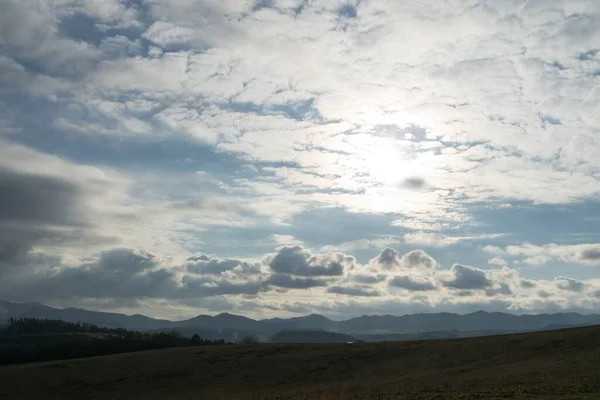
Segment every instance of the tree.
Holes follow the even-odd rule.
[[[199,335],[196,332],[191,338],[190,342],[192,345],[196,345],[201,343],[201,339]]]
[[[243,344],[255,344],[259,343],[259,341],[255,336],[249,335],[241,339],[240,343]]]

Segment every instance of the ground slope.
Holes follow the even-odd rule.
[[[57,398],[66,399],[137,399],[162,398],[185,399],[340,399],[378,399],[417,398],[421,399],[520,398],[600,399],[600,326],[549,332],[424,342],[284,345],[280,344],[244,345],[169,349],[57,362],[13,366],[0,368],[0,398],[21,399]]]

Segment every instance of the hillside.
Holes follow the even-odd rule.
[[[282,331],[277,333],[270,338],[270,342],[275,343],[342,343],[355,342],[357,339],[351,336],[344,334],[325,331],[313,330],[298,330],[296,331]]]
[[[349,400],[356,399],[504,399],[508,398],[565,399],[600,399],[600,370],[596,367],[600,354],[600,326],[557,331],[451,340],[401,342],[393,343],[317,344],[288,345],[278,344],[244,345],[168,349],[67,361],[0,367],[0,398],[38,399],[41,392],[49,399],[70,398],[102,399],[115,398],[140,399],[154,398],[185,399],[249,399],[260,400],[293,399]]]
[[[49,361],[123,353],[146,350],[190,346],[225,345],[223,340],[209,340],[196,336],[192,338],[185,338],[175,333],[143,333],[125,330],[121,328],[111,329],[89,324],[74,323],[56,320],[25,318],[17,319],[11,318],[5,326],[0,329],[0,365],[17,364],[30,362]]]

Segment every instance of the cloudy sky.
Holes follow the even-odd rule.
[[[486,310],[531,313],[571,310],[590,313],[600,308],[600,1],[594,0],[71,0],[0,0],[0,249],[0,298],[174,318],[225,311],[255,317],[288,316],[316,313],[338,318],[369,314]]]

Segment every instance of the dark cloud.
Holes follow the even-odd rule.
[[[400,253],[394,249],[388,248],[384,248],[380,253],[374,260],[375,263],[386,266],[392,266],[400,264]]]
[[[248,211],[238,204],[230,202],[216,201],[211,201],[201,198],[192,199],[180,201],[169,202],[166,207],[173,210],[191,211],[202,210],[212,210],[216,212],[236,212],[248,214]]]
[[[216,275],[220,275],[228,271],[233,271],[240,275],[248,275],[246,276],[261,274],[260,265],[257,263],[251,263],[234,259],[224,259],[214,258],[204,255],[187,258],[185,266],[187,271],[199,274]]]
[[[408,276],[397,276],[390,280],[389,285],[392,287],[404,289],[412,291],[426,291],[435,290],[435,286],[427,279],[423,279],[415,278]]]
[[[83,189],[65,179],[50,176],[36,175],[17,171],[0,166],[0,234],[0,274],[4,270],[31,263],[30,252],[33,246],[43,241],[47,243],[60,242],[77,239],[77,233],[87,225],[86,209],[83,200]]]
[[[437,264],[436,260],[434,259],[422,250],[413,250],[403,256],[401,260],[402,265],[406,268],[415,268],[432,269],[436,268]]]
[[[486,292],[486,295],[491,297],[499,295],[512,295],[513,293],[509,285],[510,284],[504,283],[506,282],[495,283],[492,287],[486,289],[485,294]]]
[[[224,279],[217,279],[213,277],[201,276],[184,276],[182,280],[185,289],[176,290],[172,297],[187,298],[194,298],[209,297],[228,294],[235,295],[254,295],[260,292],[264,287],[263,283],[258,280],[253,280],[234,282]]]
[[[179,297],[173,295],[178,292],[174,274],[166,268],[140,272],[135,272],[135,266],[130,266],[123,265],[118,269],[113,270],[101,267],[98,263],[89,263],[82,266],[70,268],[63,268],[34,274],[25,281],[18,282],[28,292],[27,297],[35,300],[82,298],[110,298],[114,297],[123,298],[150,297]],[[4,290],[10,294],[10,288]],[[19,294],[13,293],[14,296]]]
[[[355,274],[357,275],[352,275],[351,279],[356,282],[364,284],[373,284],[381,282],[387,279],[387,275],[383,274],[373,274],[369,275],[365,274]]]
[[[295,277],[285,274],[273,274],[264,282],[268,285],[270,285],[290,289],[306,289],[316,287],[325,287],[328,285],[328,281],[324,279],[304,278]]]
[[[299,276],[339,276],[343,275],[345,267],[353,268],[356,263],[354,257],[348,256],[340,253],[336,253],[323,255],[313,255],[308,251],[300,246],[281,246],[276,253],[267,258],[266,263],[272,271],[277,273],[294,275]]]
[[[381,296],[380,292],[376,290],[366,288],[356,287],[331,286],[326,292],[331,293],[345,295],[349,296],[368,297],[376,297]]]
[[[584,288],[584,283],[578,280],[572,278],[564,277],[555,277],[555,283],[558,288],[562,290],[576,292],[581,292]]]
[[[187,274],[180,278],[174,269],[168,268],[156,255],[142,250],[119,248],[100,253],[94,260],[75,267],[56,266],[35,271],[22,279],[18,277],[7,280],[0,281],[0,292],[14,299],[43,301],[54,299],[87,298],[103,299],[108,298],[198,298],[229,294],[256,294],[265,288],[261,280],[233,275],[230,279],[192,273]]]
[[[582,252],[581,257],[583,260],[590,261],[600,261],[600,248],[596,248],[592,249],[588,249]]]
[[[426,182],[423,178],[417,177],[410,177],[412,178],[408,178],[403,181],[403,186],[414,190],[422,189],[426,184]]]
[[[78,201],[82,193],[79,187],[64,179],[54,177],[29,174],[15,171],[0,167],[0,211],[0,223],[11,223],[25,225],[51,224],[72,225],[81,223],[81,208]]]
[[[210,261],[211,259],[212,258],[208,256],[203,254],[198,256],[193,256],[186,259],[186,261],[190,262],[205,261]]]
[[[460,290],[456,292],[453,294],[459,297],[469,297],[473,295],[473,292],[469,290]]]
[[[536,287],[536,283],[534,281],[525,279],[521,279],[519,283],[519,285],[523,288],[528,289]]]
[[[409,252],[402,256],[395,249],[385,248],[380,254],[371,260],[371,264],[378,265],[389,270],[396,268],[413,269],[433,269],[437,267],[437,261],[430,256],[423,250],[414,250]]]
[[[134,273],[138,273],[158,266],[159,260],[157,256],[149,252],[136,249],[118,248],[111,250],[101,252],[98,261],[90,265],[95,268],[105,269],[111,271],[125,271]]]
[[[454,264],[450,271],[452,278],[441,282],[446,287],[465,290],[472,290],[485,289],[491,286],[492,282],[487,279],[484,271],[476,268],[458,264]]]

